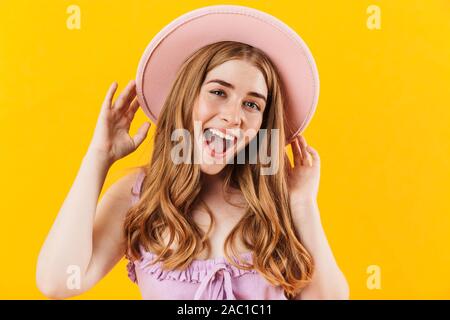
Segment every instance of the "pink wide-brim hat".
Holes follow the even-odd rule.
[[[286,126],[286,143],[290,143],[298,134],[302,133],[310,121],[315,111],[318,100],[319,90],[319,81],[317,68],[309,48],[296,32],[280,20],[264,12],[248,7],[233,5],[216,5],[205,7],[191,11],[177,18],[163,28],[151,41],[147,47],[139,63],[136,81],[136,88],[138,101],[144,112],[153,122],[157,123],[157,119],[176,76],[177,72],[184,61],[197,50],[209,44],[221,41],[235,41],[248,44],[264,51],[275,65],[278,71],[285,88],[285,109],[286,121],[290,123],[290,128]]]

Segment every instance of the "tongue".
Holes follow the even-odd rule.
[[[216,153],[221,153],[225,152],[226,146],[224,139],[214,136],[212,136],[212,140],[211,140],[210,144]]]

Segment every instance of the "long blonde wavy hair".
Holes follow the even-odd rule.
[[[279,129],[276,154],[270,157],[277,157],[279,168],[275,174],[267,175],[260,175],[262,164],[258,161],[254,164],[237,164],[236,157],[233,164],[227,164],[224,169],[224,192],[231,187],[239,189],[246,201],[245,213],[227,237],[224,246],[225,257],[231,264],[244,269],[254,268],[271,284],[281,286],[287,298],[292,299],[310,282],[313,270],[312,258],[300,241],[293,224],[289,202],[289,193],[287,185],[287,166],[291,165],[284,149],[285,143],[285,131],[289,124],[284,115],[283,86],[275,67],[263,51],[247,44],[231,41],[221,41],[203,47],[185,60],[179,70],[159,116],[156,128],[154,146],[150,163],[144,166],[145,176],[139,200],[128,212],[124,224],[124,231],[127,244],[127,256],[132,259],[141,259],[140,246],[158,255],[155,262],[162,261],[163,267],[169,269],[186,268],[197,255],[205,249],[209,251],[211,247],[208,238],[214,224],[212,213],[199,196],[202,186],[200,165],[193,162],[177,164],[171,161],[171,151],[176,142],[171,140],[171,134],[176,129],[187,129],[191,134],[190,141],[194,141],[193,132],[193,106],[206,76],[209,71],[229,60],[240,59],[248,62],[258,68],[264,76],[268,90],[267,102],[261,127],[267,129],[266,137],[262,142],[258,142],[258,153],[265,143],[265,150],[271,150],[271,129],[275,128]],[[212,222],[206,232],[199,228],[192,218],[191,212],[196,204],[204,207]],[[236,237],[240,237],[245,245],[253,254],[253,263],[245,263],[235,251]],[[163,235],[167,233],[170,240],[166,244]],[[231,257],[236,257],[241,265],[236,264]],[[245,149],[245,154],[249,155],[248,144]],[[176,249],[169,248],[172,244],[176,244]]]

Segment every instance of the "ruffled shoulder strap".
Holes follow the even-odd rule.
[[[143,181],[145,177],[145,171],[141,169],[140,170],[140,171],[137,175],[135,182],[132,187],[131,191],[132,195],[132,205],[136,204],[139,200]],[[133,283],[137,283],[137,279],[135,269],[135,263],[132,259],[128,251],[125,256],[125,257],[128,261],[126,268],[127,268],[128,276]]]
[[[132,195],[132,203],[135,204],[139,200],[142,186],[143,181],[145,177],[145,171],[141,169],[139,173],[138,173],[134,184],[131,191]]]
[[[128,275],[128,278],[133,282],[137,284],[137,279],[134,262],[129,258],[127,257],[128,262],[126,266],[127,271]]]
[[[130,254],[129,249],[128,249],[125,255],[125,257],[128,262],[126,266],[128,277],[131,281],[137,284],[138,283],[135,268],[135,263],[132,259]]]

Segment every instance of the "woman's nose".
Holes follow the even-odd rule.
[[[222,114],[222,119],[226,121],[231,126],[240,126],[241,120],[241,108],[239,103],[235,103],[227,105],[223,113]]]

